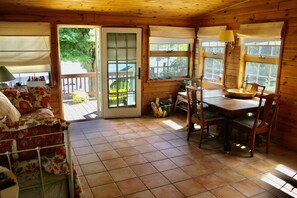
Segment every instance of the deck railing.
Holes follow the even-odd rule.
[[[88,93],[91,97],[96,95],[96,73],[94,72],[88,72],[90,73],[72,74],[65,74],[61,75],[61,79],[62,87],[63,97],[67,97],[71,95],[75,90],[80,90]]]

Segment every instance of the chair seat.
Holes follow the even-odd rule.
[[[235,123],[239,124],[250,129],[252,129],[255,122],[255,118],[254,116],[250,116],[246,115],[244,116],[238,117],[232,120],[234,124]],[[258,120],[258,127],[262,121],[260,120]]]
[[[207,122],[215,121],[219,120],[223,120],[224,118],[224,117],[220,115],[216,112],[208,110],[206,111],[204,111],[204,121]],[[200,122],[200,118],[199,114],[193,114],[192,117],[191,116],[193,122]]]
[[[208,104],[204,103],[203,104],[203,109],[206,110],[209,108]],[[197,103],[197,109],[198,111],[201,107],[201,105]]]

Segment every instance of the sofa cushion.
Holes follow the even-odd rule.
[[[33,97],[33,95],[27,91],[23,90],[16,89],[12,88],[8,88],[8,89],[3,90],[3,94],[7,96],[7,97],[11,102],[18,110],[21,114],[24,114],[30,112],[34,109],[32,104],[31,101]]]
[[[30,129],[34,130],[34,127],[45,125],[48,126],[52,126],[59,123],[61,125],[62,129],[62,130],[66,130],[68,127],[68,123],[65,121],[55,117],[41,118],[35,119],[31,119],[27,120],[22,118],[24,117],[21,117],[19,121],[14,123],[4,122],[0,122],[0,134],[0,139],[13,139],[8,135],[11,133],[1,133],[2,132],[11,132]]]
[[[19,111],[15,108],[7,97],[1,92],[0,93],[0,104],[1,108],[0,109],[0,117],[4,116],[8,116],[7,117],[8,122],[16,122],[20,119],[21,115]]]
[[[31,120],[45,118],[45,119],[50,117],[54,117],[54,116],[53,112],[49,109],[45,108],[40,108],[42,109],[37,109],[33,111],[22,115],[20,119],[23,120]]]
[[[33,107],[36,108],[51,108],[50,105],[51,90],[50,87],[27,87],[29,92],[34,95],[33,102]]]

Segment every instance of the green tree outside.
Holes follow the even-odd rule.
[[[60,55],[62,61],[66,62],[67,61],[76,62],[80,63],[81,67],[87,70],[87,72],[95,72],[95,54],[96,50],[95,33],[95,29],[91,28],[59,28]],[[72,96],[75,102],[80,100],[74,99],[82,95],[80,94],[75,94],[75,92],[81,92],[87,94],[85,90],[76,90]],[[95,82],[89,77],[88,83],[90,87],[94,87]],[[82,99],[81,102],[86,100]]]
[[[95,70],[94,64],[95,62],[95,42],[94,29],[86,28],[61,28],[59,29],[60,51],[61,60],[66,61],[79,62],[82,66],[83,68],[87,69],[88,72],[94,72]]]

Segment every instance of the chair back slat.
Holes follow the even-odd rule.
[[[200,121],[204,121],[204,117],[203,102],[203,91],[202,87],[198,88],[193,86],[186,86],[186,89],[188,101],[188,111],[189,115],[197,114]],[[201,75],[200,82],[200,86],[202,85],[202,81],[203,77]]]
[[[197,88],[196,88],[192,86],[186,86],[187,97],[188,101],[188,112],[191,114],[197,113]]]
[[[201,76],[200,80],[199,78],[200,82],[200,89],[198,90],[200,95],[199,94],[199,99],[198,103],[199,105],[198,112],[200,116],[197,116],[200,118],[201,122],[202,122],[206,121],[204,119],[204,108],[203,104],[204,106],[203,94],[203,90],[204,90],[202,86],[203,76]]]

